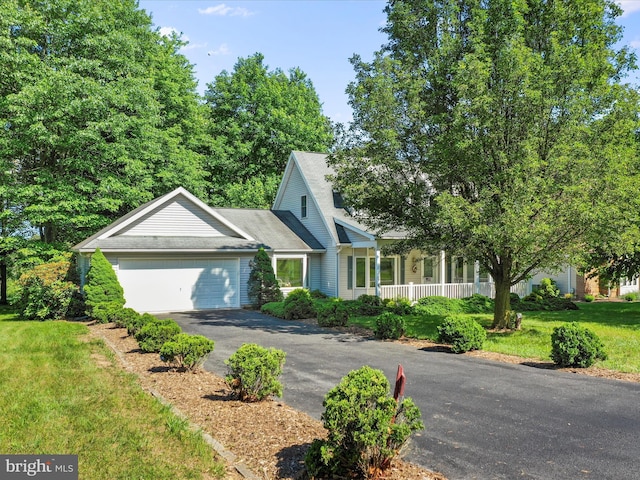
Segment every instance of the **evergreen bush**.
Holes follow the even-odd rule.
[[[284,351],[273,348],[268,349],[252,343],[242,345],[225,363],[228,367],[228,373],[225,378],[227,383],[240,400],[248,402],[259,401],[273,395],[282,397],[282,385],[279,380],[285,361],[286,355]]]
[[[283,301],[283,295],[281,291],[270,259],[264,248],[260,248],[254,258],[250,263],[251,270],[248,282],[248,296],[254,308],[260,309],[265,303]]]
[[[307,289],[298,288],[291,291],[284,300],[284,312],[286,320],[299,319],[314,318],[316,315],[314,304],[310,294]]]
[[[91,316],[97,323],[104,323],[115,322],[118,317],[124,309],[121,303],[116,301],[111,301],[97,304],[93,306]]]
[[[145,352],[159,352],[164,343],[173,340],[181,331],[180,326],[172,319],[156,319],[146,323],[135,335],[135,337],[139,344],[141,350]]]
[[[316,307],[317,313],[317,321],[319,326],[324,327],[343,327],[347,325],[349,318],[349,308],[341,301],[332,301],[332,302],[321,304]]]
[[[90,266],[86,278],[86,283],[83,288],[87,310],[87,315],[92,316],[92,311],[95,306],[102,303],[109,303],[114,302],[119,303],[121,307],[125,304],[124,293],[113,267],[99,249],[95,249],[97,250],[92,254]]]
[[[150,322],[158,320],[153,314],[145,313],[136,317],[132,316],[127,324],[127,329],[129,336],[135,336],[140,330],[143,326]]]
[[[384,312],[377,317],[376,318],[376,325],[374,331],[375,336],[380,339],[399,339],[405,332],[405,323],[403,317],[394,313],[389,311],[390,312]]]
[[[160,349],[160,357],[162,361],[173,364],[179,368],[189,371],[194,371],[200,368],[202,364],[206,361],[207,356],[214,350],[214,341],[211,340],[201,335],[192,335],[184,333],[179,333],[170,341],[164,343]]]
[[[445,318],[443,322],[438,327],[438,341],[450,345],[453,353],[462,353],[473,350],[481,349],[486,338],[486,332],[483,327],[470,317],[461,315],[453,315]]]
[[[591,294],[585,294],[584,297],[584,301],[587,302],[593,302],[595,300],[595,296]]]
[[[141,316],[135,309],[129,308],[122,308],[113,314],[112,319],[116,327],[121,328],[127,328],[129,324]]]
[[[305,464],[309,478],[369,478],[376,476],[389,467],[392,461],[413,432],[424,429],[419,409],[409,397],[398,403],[390,395],[390,385],[382,371],[366,366],[351,372],[341,380],[339,384],[326,394],[323,404],[325,411],[321,416],[328,433],[326,440],[317,439],[312,444],[305,457]]]
[[[607,358],[603,343],[595,333],[575,322],[573,322],[554,328],[551,338],[552,344],[552,351],[551,356],[554,363],[561,367],[575,367],[586,368],[590,366],[597,360],[603,360]]]

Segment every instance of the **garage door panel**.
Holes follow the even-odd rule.
[[[125,292],[126,306],[141,312],[179,311],[184,310],[239,307],[239,259],[219,259],[215,260],[205,259],[129,259],[120,261],[119,270],[119,278]]]

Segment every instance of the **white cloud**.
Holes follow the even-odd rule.
[[[635,12],[640,11],[640,1],[636,0],[619,0],[617,2],[624,11],[623,16],[625,16]]]
[[[247,17],[252,15],[255,13],[243,7],[231,7],[223,3],[218,5],[209,7],[205,9],[198,9],[198,13],[205,15],[232,16],[238,16]]]
[[[175,33],[179,36],[182,35],[180,31],[173,27],[168,26],[166,27],[162,27],[159,29],[159,33],[163,36],[168,37]],[[189,41],[187,37],[183,35],[181,39],[186,40]]]
[[[640,49],[640,40],[633,40],[635,41],[631,41],[629,45],[633,48]]]
[[[199,43],[201,44],[195,43],[190,43],[180,49],[180,51],[185,51],[199,49],[207,47],[207,43]]]
[[[206,53],[210,56],[229,55],[230,53],[230,49],[229,49],[227,44],[223,43],[216,49],[208,52]]]

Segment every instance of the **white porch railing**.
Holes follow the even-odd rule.
[[[487,296],[491,298],[495,298],[495,284],[491,282],[483,282],[478,284],[470,283],[428,284],[416,284],[394,285],[380,286],[380,292],[381,298],[386,299],[406,298],[413,301],[429,296],[444,296],[450,298],[462,298],[469,297],[475,293]],[[521,298],[531,292],[529,282],[521,282],[511,287],[511,293],[517,293]]]

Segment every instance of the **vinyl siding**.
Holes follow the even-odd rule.
[[[119,235],[136,236],[167,236],[214,237],[227,236],[238,237],[238,234],[222,223],[217,221],[197,206],[183,197],[179,196],[167,205],[161,205],[147,215],[118,233]]]

